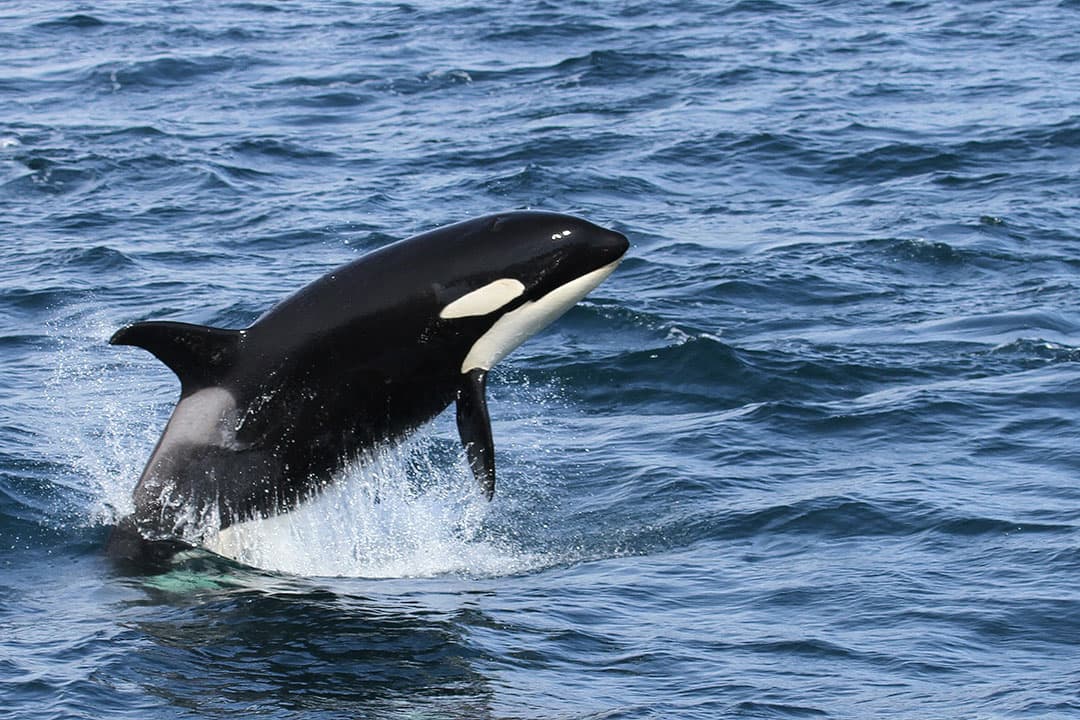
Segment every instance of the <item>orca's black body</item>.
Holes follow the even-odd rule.
[[[458,427],[472,469],[489,500],[495,488],[494,453],[484,392],[485,372],[519,344],[566,310],[612,272],[629,245],[624,236],[571,216],[536,212],[514,212],[469,220],[394,243],[337,269],[277,305],[244,330],[228,330],[170,322],[143,322],[121,328],[109,342],[142,347],[159,358],[181,378],[181,398],[134,492],[134,514],[121,523],[119,544],[176,538],[199,543],[204,535],[243,521],[286,512],[317,492],[350,458],[383,441],[400,439],[456,401]]]

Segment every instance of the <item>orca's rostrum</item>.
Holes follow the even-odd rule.
[[[120,329],[109,342],[142,347],[164,362],[181,380],[181,397],[134,491],[134,514],[122,521],[113,543],[115,553],[131,555],[141,539],[201,542],[207,534],[241,522],[284,513],[316,494],[346,463],[366,449],[402,438],[456,401],[457,424],[471,470],[489,500],[495,489],[495,457],[485,393],[485,376],[494,364],[585,296],[613,271],[629,246],[625,236],[572,216],[540,212],[512,212],[487,216],[440,228],[381,248],[327,274],[272,308],[247,329],[230,330],[173,322],[139,322]]]

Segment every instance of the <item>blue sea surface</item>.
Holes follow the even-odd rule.
[[[0,12],[0,718],[582,718],[1080,718],[1080,2],[857,2],[831,0],[404,2],[14,2]],[[232,560],[192,550],[159,575],[132,574],[111,563],[102,549],[178,396],[178,381],[147,353],[106,344],[115,328],[153,318],[240,328],[315,277],[399,238],[479,215],[518,207],[574,213],[627,234],[633,246],[619,270],[577,307],[502,363],[488,388],[500,477],[494,503],[481,499],[459,449],[452,417],[441,417],[404,446],[374,449],[309,511],[250,538]]]

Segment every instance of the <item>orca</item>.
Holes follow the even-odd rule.
[[[455,402],[457,425],[469,467],[488,501],[495,492],[495,454],[485,392],[487,372],[516,347],[564,313],[612,273],[629,247],[626,236],[570,215],[533,211],[515,211],[467,220],[390,244],[330,272],[271,308],[246,329],[225,329],[168,321],[137,322],[119,329],[109,343],[136,346],[153,353],[180,378],[180,398],[133,492],[134,512],[120,522],[110,544],[119,555],[131,557],[145,541],[198,544],[231,525],[287,513],[318,494],[341,469],[368,449],[404,438]]]

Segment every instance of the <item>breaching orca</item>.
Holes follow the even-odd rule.
[[[134,491],[134,513],[122,521],[112,542],[114,554],[130,557],[144,541],[200,543],[208,534],[240,522],[285,513],[319,492],[334,474],[366,448],[402,438],[456,401],[457,424],[471,470],[489,500],[495,489],[495,458],[485,394],[485,374],[502,358],[581,299],[613,271],[629,246],[625,236],[572,216],[540,212],[513,212],[483,217],[448,226],[383,247],[329,273],[272,308],[246,329],[221,329],[175,322],[138,322],[115,332],[111,344],[140,346],[164,362],[181,380],[181,397]]]

